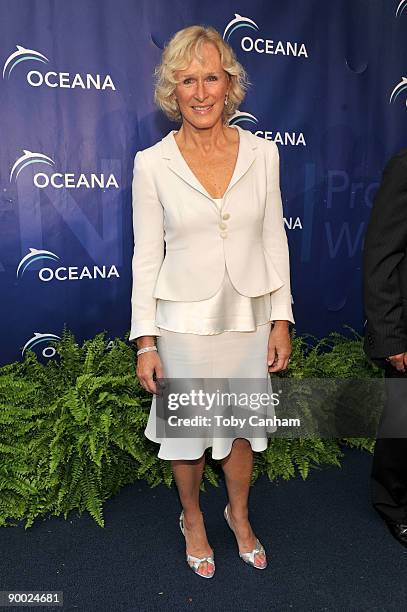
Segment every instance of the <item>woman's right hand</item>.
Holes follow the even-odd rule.
[[[153,374],[155,373],[157,379],[163,378],[163,371],[161,359],[157,351],[148,351],[150,352],[141,353],[137,358],[136,374],[142,387],[151,393],[156,394],[161,394],[162,390],[157,390],[157,382],[153,380]]]
[[[407,360],[407,353],[401,353],[399,354],[393,355],[388,357],[387,359],[390,363],[397,371],[402,372],[404,373],[406,368]]]

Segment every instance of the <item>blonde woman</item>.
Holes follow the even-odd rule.
[[[133,261],[132,319],[129,340],[135,340],[138,348],[136,373],[140,383],[153,397],[145,436],[160,444],[158,457],[170,461],[182,506],[180,526],[185,537],[187,562],[195,573],[208,579],[215,573],[214,552],[208,540],[198,498],[207,449],[211,447],[213,458],[220,461],[224,472],[229,501],[223,514],[236,538],[240,558],[255,569],[266,569],[266,552],[249,523],[248,501],[253,462],[253,451],[260,452],[267,448],[267,430],[245,437],[212,436],[173,438],[158,435],[156,405],[158,386],[156,379],[258,378],[270,380],[269,373],[285,370],[291,351],[289,322],[294,322],[291,307],[289,260],[279,184],[279,156],[276,144],[262,139],[238,126],[229,126],[228,122],[244,99],[248,84],[247,75],[231,48],[213,27],[191,26],[176,33],[165,47],[160,64],[156,69],[155,102],[168,118],[181,124],[178,130],[172,130],[158,143],[136,154],[133,179],[133,221],[135,242]]]

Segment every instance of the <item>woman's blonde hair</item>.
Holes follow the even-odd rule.
[[[182,117],[176,100],[173,94],[176,86],[180,81],[175,79],[175,71],[180,70],[185,70],[195,56],[202,62],[203,58],[200,52],[203,44],[209,42],[214,44],[219,52],[222,67],[229,76],[230,83],[228,99],[222,114],[223,123],[226,124],[234,114],[245,97],[249,84],[248,75],[243,67],[237,60],[233,49],[223,39],[219,32],[211,26],[194,25],[178,31],[167,44],[162,53],[161,63],[154,70],[155,83],[154,94],[154,102],[165,114],[172,121],[181,121]]]

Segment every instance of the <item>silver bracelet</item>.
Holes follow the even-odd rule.
[[[136,354],[137,354],[137,356],[142,353],[147,352],[153,351],[157,351],[157,347],[155,345],[153,346],[149,346],[139,349]]]

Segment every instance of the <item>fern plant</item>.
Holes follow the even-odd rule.
[[[55,358],[45,363],[39,362],[34,352],[28,351],[22,361],[0,367],[0,526],[15,525],[22,521],[27,529],[36,518],[47,514],[67,517],[70,511],[88,511],[100,526],[104,526],[103,503],[127,484],[144,478],[152,487],[162,483],[171,486],[173,479],[170,462],[157,459],[157,446],[144,436],[152,396],[142,388],[135,375],[135,347],[124,339],[116,338],[107,346],[104,332],[78,345],[72,333],[65,326],[61,339],[53,343],[56,350]],[[280,376],[300,379],[308,377],[347,377],[374,378],[382,374],[364,358],[360,336],[349,337],[335,334],[316,343],[311,337],[294,337],[290,368]],[[317,438],[271,439],[266,452],[255,453],[252,483],[263,473],[270,479],[293,477],[297,472],[305,479],[311,468],[323,464],[340,465],[342,443],[372,451],[374,441],[368,439],[322,440]],[[209,451],[201,489],[208,483],[217,487],[219,465],[211,459]]]

